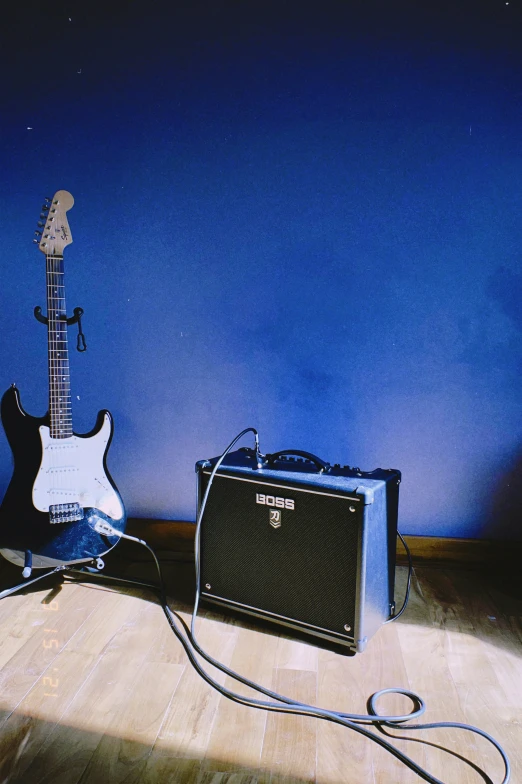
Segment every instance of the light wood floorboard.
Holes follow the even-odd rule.
[[[269,713],[232,703],[210,688],[194,671],[152,593],[142,589],[65,581],[9,597],[0,603],[0,784],[305,784],[412,784],[421,780],[380,747],[346,728],[307,717]],[[348,712],[366,713],[366,698],[379,689],[396,686],[415,691],[427,701],[426,721],[452,721],[475,724],[499,739],[511,758],[513,784],[522,784],[522,599],[505,591],[493,574],[423,566],[416,569],[410,607],[400,620],[381,628],[362,655],[349,656],[293,638],[292,634],[203,608],[197,620],[198,641],[213,656],[255,681],[298,700]],[[487,772],[493,784],[501,781],[502,763],[486,741],[461,730],[444,728],[431,731],[393,731],[395,745],[447,784],[484,784],[484,778],[466,759]],[[204,665],[216,680],[239,693],[264,698],[209,665]],[[406,697],[385,696],[378,707],[383,712],[407,712],[411,707]],[[170,602],[188,622],[187,600],[173,588]],[[191,564],[182,563],[168,567],[184,573],[190,595]],[[397,596],[404,589],[405,569],[399,567]]]

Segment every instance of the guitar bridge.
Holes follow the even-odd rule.
[[[76,502],[72,503],[68,503],[51,505],[49,507],[49,519],[51,524],[64,523],[83,520],[83,508]]]

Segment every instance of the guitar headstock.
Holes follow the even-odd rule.
[[[46,198],[43,206],[34,241],[42,252],[48,255],[62,255],[65,247],[73,242],[66,213],[74,204],[74,199],[68,191],[61,190],[56,193],[52,199]]]

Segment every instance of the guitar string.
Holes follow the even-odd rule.
[[[47,306],[48,330],[49,377],[49,417],[50,437],[53,438],[53,409],[54,405],[53,400],[54,393],[53,364],[52,360],[53,354],[52,338],[53,334],[53,310],[52,303],[50,299],[50,282],[52,274],[52,261],[49,255],[46,259],[46,284]],[[49,500],[49,509],[54,502],[54,456],[52,448],[49,455],[50,458],[49,463],[50,467],[49,490],[50,495]]]
[[[47,256],[47,272],[49,360],[50,390],[50,437],[63,440],[71,435],[72,425],[70,398],[70,379],[68,365],[67,323],[60,318],[66,316],[64,283],[63,256]],[[51,449],[51,481],[50,502],[68,502],[68,493],[64,493],[64,479],[58,472],[60,458]]]
[[[56,375],[56,370],[53,362],[55,346],[53,338],[55,329],[55,313],[54,304],[52,298],[53,272],[53,258],[47,257],[47,277],[46,281],[47,291],[48,338],[49,346],[49,383],[50,397],[49,401],[50,417],[50,437],[52,440],[55,436],[55,409],[56,393],[55,389]],[[50,462],[49,460],[51,474],[50,481],[50,492],[49,505],[50,507],[55,503],[56,490],[55,457],[54,450],[50,449]]]
[[[65,440],[70,434],[69,412],[70,400],[70,392],[68,358],[67,331],[67,323],[61,319],[66,318],[64,283],[63,259],[59,258],[54,260],[51,292],[55,303],[54,355],[55,379],[54,423],[55,437]],[[55,485],[56,501],[65,503],[69,500],[68,493],[64,493],[67,484],[66,479],[58,470],[55,475],[56,479]],[[60,460],[58,452],[57,459],[58,464],[63,463],[63,456]]]
[[[52,358],[53,354],[52,347],[53,323],[53,314],[52,303],[50,299],[50,283],[52,272],[52,261],[50,256],[46,256],[46,289],[47,307],[48,329],[48,352],[49,374],[49,426],[51,440],[53,436],[53,393],[53,367]],[[52,449],[49,455],[50,474],[48,486],[49,486],[49,509],[54,501],[54,457]]]
[[[66,346],[63,342],[66,338],[66,324],[59,319],[66,315],[64,297],[60,295],[60,290],[59,286],[63,286],[63,261],[59,259],[54,259],[53,266],[52,285],[51,294],[54,301],[55,309],[54,354],[54,390],[55,394],[54,409],[54,424],[55,438],[67,438],[67,426],[64,434],[63,421],[63,409],[67,410],[67,376],[62,375],[67,371],[67,363],[59,358],[60,353],[66,356],[65,351],[59,352],[60,348],[65,350]],[[58,502],[65,499],[59,497],[63,496],[64,480],[59,470],[59,465],[64,459],[60,460],[58,451],[57,457],[58,469],[55,475],[55,490],[57,497],[54,499]]]

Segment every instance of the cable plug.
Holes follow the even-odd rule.
[[[106,521],[100,518],[99,517],[93,527],[95,531],[105,536],[113,536],[146,545],[144,541],[136,537],[131,536],[115,528]]]
[[[116,536],[120,538],[122,535],[122,533],[116,529],[103,519],[98,518],[93,526],[95,531],[103,535],[108,536]]]
[[[256,465],[257,469],[262,469],[265,465],[267,461],[265,455],[261,453],[260,448],[259,435],[257,430],[254,427],[253,429],[255,440],[255,447],[254,449],[256,461]]]

